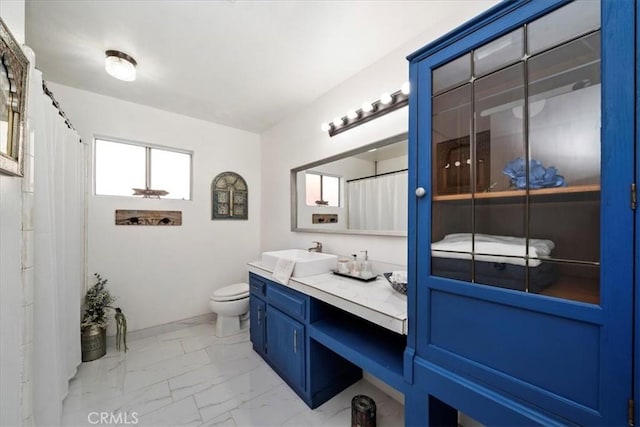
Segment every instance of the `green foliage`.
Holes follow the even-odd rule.
[[[89,326],[94,325],[104,328],[108,325],[110,318],[108,317],[106,309],[110,308],[113,309],[110,305],[116,300],[105,287],[108,280],[101,277],[98,273],[94,273],[97,280],[97,283],[88,290],[85,296],[84,303],[84,313],[81,325],[82,328]]]

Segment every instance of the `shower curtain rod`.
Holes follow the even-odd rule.
[[[394,171],[378,174],[352,179],[346,181],[347,183],[355,181],[373,178],[377,178],[382,176],[403,172],[408,171],[408,169],[401,169],[399,170]]]
[[[75,127],[71,123],[55,98],[52,92],[48,88],[44,79],[42,81],[42,87],[45,94],[51,99],[53,106],[57,109],[60,116],[64,119],[65,123],[69,129],[76,131]],[[81,138],[79,142],[82,142]]]

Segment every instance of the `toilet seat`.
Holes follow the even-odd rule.
[[[235,284],[229,285],[216,290],[213,293],[210,297],[210,300],[223,302],[226,301],[233,301],[246,298],[249,296],[249,285],[246,283],[237,283]]]

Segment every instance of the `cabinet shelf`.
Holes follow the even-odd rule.
[[[406,337],[392,332],[366,321],[346,314],[336,312],[331,317],[312,323],[309,328],[309,334],[312,339],[330,349],[398,390],[403,391],[405,386],[403,375],[403,356],[406,345]]]
[[[600,291],[598,281],[594,279],[565,277],[559,279],[551,286],[541,291],[540,294],[564,299],[577,301],[594,304],[599,304],[600,300]]]
[[[600,192],[600,185],[595,184],[593,185],[581,185],[562,187],[535,189],[529,190],[529,195],[535,197],[535,196],[550,195],[572,194],[591,193]],[[526,195],[526,190],[506,190],[508,191],[484,192],[474,194],[474,199],[489,199],[498,198],[521,197]],[[463,194],[437,195],[433,197],[432,201],[447,201],[468,200],[472,198],[472,193],[465,193]]]

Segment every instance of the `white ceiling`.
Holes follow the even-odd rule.
[[[43,73],[46,80],[254,132],[264,131],[297,109],[311,102],[340,83],[426,30],[464,5],[464,1],[430,0],[279,1],[203,0],[196,1],[156,0],[26,0],[26,43],[36,52],[36,65]],[[134,57],[138,63],[138,79],[131,83],[117,81],[104,73],[104,52],[108,49],[118,49]]]

